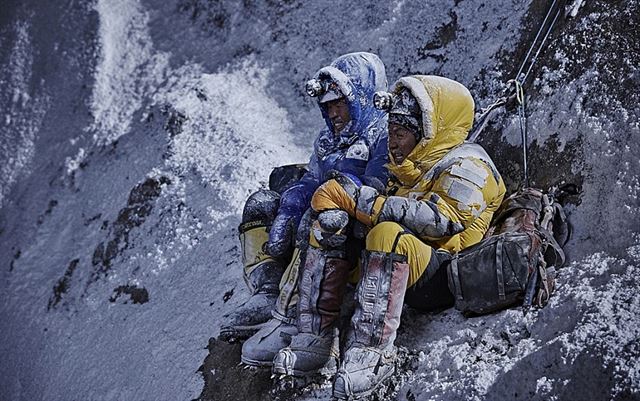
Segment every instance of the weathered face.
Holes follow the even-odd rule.
[[[417,140],[412,131],[398,124],[390,123],[389,128],[388,144],[390,153],[393,160],[398,165],[402,163],[415,147],[417,144]]]
[[[351,121],[351,117],[349,112],[349,108],[346,100],[345,97],[327,102],[326,103],[327,114],[331,122],[333,127],[334,133],[338,133]]]

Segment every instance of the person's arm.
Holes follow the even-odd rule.
[[[283,257],[291,248],[295,240],[295,234],[302,216],[309,206],[313,194],[320,184],[320,180],[319,167],[315,150],[311,157],[307,168],[308,170],[298,182],[290,187],[282,194],[277,214],[269,231],[269,238],[265,246],[265,250],[270,256],[277,257]]]
[[[311,204],[315,211],[338,209],[344,210],[364,224],[371,226],[383,221],[392,221],[403,225],[420,237],[427,239],[436,239],[452,236],[463,231],[475,221],[487,206],[487,199],[492,199],[499,191],[499,185],[486,165],[481,162],[460,160],[441,173],[432,187],[432,191],[419,200],[396,196],[387,197],[379,194],[374,188],[363,186],[356,177],[344,175],[322,185],[313,196]]]
[[[387,136],[381,130],[387,128],[380,123],[377,127],[370,128],[366,138],[362,138],[355,142],[347,151],[344,159],[338,168],[340,173],[348,173],[354,175],[365,185],[376,188],[380,193],[384,192],[388,178],[388,171],[386,167],[388,160],[388,145]]]
[[[439,239],[450,237],[463,231],[474,223],[487,207],[487,203],[492,201],[500,194],[500,184],[493,175],[490,168],[481,160],[461,159],[450,166],[439,175],[428,193],[420,200],[416,200],[394,196],[387,198],[376,221],[392,221],[400,223],[423,239]]]

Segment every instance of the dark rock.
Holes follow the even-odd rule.
[[[234,294],[235,287],[230,290],[224,293],[226,294],[223,295],[223,300],[225,304]]]
[[[205,383],[202,392],[197,400],[203,401],[224,400],[234,400],[265,401],[274,399],[269,395],[272,385],[270,377],[271,373],[269,369],[248,369],[238,364],[241,352],[241,344],[230,344],[210,338],[208,346],[209,353],[198,370],[202,375]]]
[[[21,255],[21,251],[20,250],[16,250],[18,251],[14,254],[12,261],[10,263],[9,269],[10,273],[12,270],[13,272],[15,261],[19,259]]]
[[[148,178],[143,182],[135,186],[130,192],[127,202],[127,206],[120,210],[117,219],[111,224],[111,228],[108,239],[98,244],[94,250],[92,258],[92,263],[96,268],[89,281],[89,284],[95,281],[102,274],[106,274],[110,268],[114,259],[124,250],[129,248],[129,234],[131,230],[143,224],[153,209],[153,202],[160,196],[163,185],[171,185],[170,179],[164,176],[157,178]],[[102,231],[107,228],[109,223],[106,219],[101,226]]]
[[[114,294],[110,297],[109,301],[113,303],[120,299],[122,295],[129,295],[130,299],[133,304],[143,304],[149,301],[149,294],[146,288],[143,287],[141,288],[135,286],[127,285],[123,285],[114,289]],[[130,300],[124,300],[124,303],[127,304]]]
[[[71,278],[79,263],[79,259],[73,259],[70,263],[65,272],[62,278],[60,278],[56,284],[53,289],[53,294],[48,303],[47,309],[49,310],[57,306],[61,300],[63,295],[67,292]]]

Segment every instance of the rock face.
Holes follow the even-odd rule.
[[[250,193],[266,185],[272,167],[307,160],[313,138],[323,123],[313,101],[305,96],[302,82],[341,53],[366,50],[377,53],[386,64],[389,82],[410,73],[438,74],[455,79],[469,87],[479,108],[493,102],[505,81],[514,77],[550,5],[532,1],[370,2],[366,7],[357,2],[149,0],[98,0],[90,4],[7,0],[0,11],[0,317],[0,399],[231,399],[240,394],[246,399],[330,399],[330,381],[316,382],[297,391],[270,392],[269,374],[237,369],[239,347],[215,342],[223,314],[238,306],[249,295],[242,282],[237,228],[243,203]],[[529,175],[532,185],[544,187],[566,183],[575,184],[581,192],[567,199],[574,234],[567,247],[570,263],[559,272],[559,290],[545,309],[524,315],[516,309],[467,320],[453,310],[424,316],[406,308],[397,344],[403,347],[399,373],[373,399],[425,400],[640,399],[640,298],[637,294],[640,259],[640,98],[639,0],[577,0],[567,3],[526,81],[527,97]],[[488,149],[512,190],[522,184],[522,141],[515,111],[499,111],[478,140]]]

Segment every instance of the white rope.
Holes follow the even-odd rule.
[[[508,84],[514,83],[518,102],[518,112],[520,123],[521,134],[523,143],[523,161],[524,185],[528,187],[528,173],[527,144],[528,136],[527,127],[524,89],[523,87],[553,28],[563,8],[562,1],[553,0],[519,69],[514,80],[509,81]],[[487,124],[490,116],[495,109],[507,103],[510,97],[514,95],[507,94],[508,87],[503,96],[488,107],[482,110],[475,120],[479,124],[473,129],[468,141],[475,142]],[[533,52],[557,3],[559,4],[555,15],[546,29],[546,31],[531,60],[529,59]],[[529,62],[528,67],[523,77],[520,76]]]
[[[533,41],[516,75],[517,80],[527,62],[530,55],[533,50],[544,27],[557,1],[558,0],[553,0],[553,1]],[[545,39],[548,34],[552,29],[553,22],[550,26]],[[538,50],[538,54],[542,46],[542,44]],[[557,19],[557,14],[556,17]],[[554,21],[555,23],[555,18]]]
[[[521,83],[527,82],[526,81],[526,80],[533,67],[533,66],[539,55],[547,39],[550,34],[557,19],[560,14],[562,8],[558,8],[558,10],[553,20],[536,53],[532,59],[528,69],[525,75],[522,79]]]

